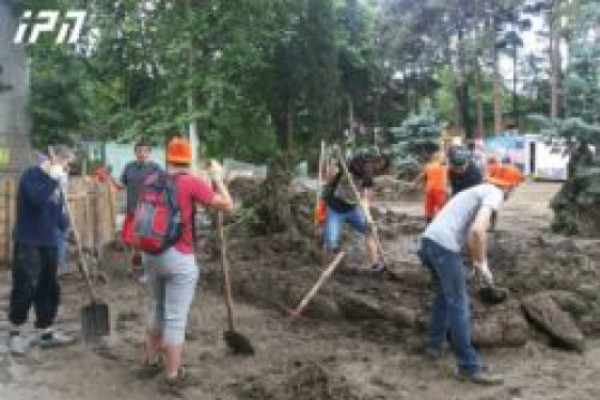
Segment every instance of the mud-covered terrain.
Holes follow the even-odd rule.
[[[421,357],[420,350],[426,334],[430,296],[429,277],[416,258],[417,237],[422,228],[420,203],[407,201],[379,203],[376,208],[378,224],[390,264],[389,273],[371,273],[362,262],[362,241],[353,235],[347,235],[345,245],[348,255],[301,318],[291,319],[287,313],[318,278],[321,270],[312,253],[282,234],[258,237],[240,227],[229,231],[229,250],[234,285],[236,329],[250,339],[256,350],[255,357],[243,358],[231,355],[221,337],[226,327],[225,309],[220,294],[221,281],[218,260],[204,255],[204,272],[189,326],[186,359],[189,371],[202,379],[200,384],[184,392],[187,399],[421,399],[425,400],[460,399],[600,399],[600,307],[597,299],[600,294],[600,241],[568,238],[549,234],[550,214],[547,204],[558,188],[557,184],[529,183],[519,189],[500,214],[498,229],[490,237],[490,262],[499,285],[509,290],[508,301],[492,307],[479,301],[477,279],[472,279],[474,342],[481,348],[484,360],[507,379],[502,387],[484,388],[453,380],[454,360],[450,353],[437,365]],[[0,396],[1,400],[34,399],[58,400],[67,399],[104,400],[119,398],[147,400],[166,398],[157,392],[157,382],[136,380],[134,372],[139,359],[146,315],[144,286],[118,268],[124,256],[118,252],[104,257],[107,282],[101,285],[102,298],[110,303],[114,334],[95,348],[78,344],[67,348],[42,351],[35,347],[25,358],[13,358],[0,348]],[[77,335],[79,307],[88,301],[81,279],[74,273],[63,278],[64,299],[58,326]],[[6,311],[10,286],[10,271],[0,272],[0,334],[7,335]]]

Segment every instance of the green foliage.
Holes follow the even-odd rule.
[[[76,48],[45,43],[30,47],[35,142],[40,145],[48,142],[86,139],[131,141],[144,136],[159,144],[175,133],[187,131],[190,123],[196,123],[204,153],[210,156],[229,156],[257,162],[280,152],[317,156],[314,149],[321,140],[338,141],[351,116],[368,127],[402,126],[421,137],[410,121],[431,112],[421,105],[432,103],[440,119],[473,129],[476,105],[482,105],[484,124],[492,126],[492,55],[496,49],[516,56],[527,23],[522,17],[524,0],[388,0],[372,2],[357,0],[188,0],[122,0],[115,2],[75,2],[64,0],[25,0],[25,6],[33,9],[86,7],[90,15],[83,40]],[[585,43],[586,27],[597,26],[597,3],[581,0],[568,11],[582,23],[569,24],[571,67],[566,79],[568,114],[589,123],[597,122],[599,106],[597,43]],[[524,88],[511,100],[524,112],[548,111],[549,85],[544,61],[530,57],[519,71]],[[394,138],[398,155],[413,152],[405,149],[408,138]],[[549,2],[540,0],[535,13],[546,12]],[[504,89],[503,106],[511,105],[509,91]],[[440,120],[422,121],[423,126],[438,127]]]
[[[600,23],[600,5],[596,2],[591,2],[582,6],[575,15],[573,27],[570,33],[569,62],[565,84],[568,116],[579,117],[590,123],[600,123],[600,44],[594,33],[599,34],[597,30]]]
[[[32,138],[33,146],[42,148],[49,144],[56,143],[72,144],[85,135],[84,129],[88,121],[87,111],[90,98],[85,80],[85,75],[73,54],[60,52],[54,47],[40,45],[30,49],[33,58],[37,60],[35,67],[31,69],[31,94]]]
[[[432,109],[425,107],[422,113],[410,115],[401,126],[390,130],[394,143],[391,147],[397,169],[401,175],[410,175],[415,173],[419,168],[421,164],[428,160],[432,153],[439,149],[439,142],[442,125],[438,117]]]
[[[550,139],[555,138],[561,138],[566,140],[568,144],[574,145],[583,142],[589,144],[593,144],[600,145],[600,126],[587,123],[580,118],[555,119],[551,119],[542,115],[530,115],[529,120],[538,126],[541,134]]]
[[[600,159],[591,151],[590,144],[595,144],[598,150],[600,146],[600,125],[589,124],[579,118],[558,119],[552,120],[539,115],[529,117],[541,127],[540,132],[549,138],[563,138],[569,146],[570,156],[568,178],[559,192],[552,201],[551,206],[554,212],[554,220],[552,226],[555,231],[571,235],[600,236]]]

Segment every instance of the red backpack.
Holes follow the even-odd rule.
[[[154,255],[158,255],[174,245],[180,238],[183,232],[182,217],[181,209],[178,202],[176,183],[177,177],[161,171],[156,173],[149,174],[144,180],[139,194],[133,222],[133,246],[140,251]]]

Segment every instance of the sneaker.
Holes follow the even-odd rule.
[[[16,356],[24,356],[27,352],[31,344],[31,340],[22,333],[11,333],[8,342],[8,347],[11,353]]]
[[[495,386],[503,384],[504,380],[500,375],[494,374],[484,370],[481,370],[476,372],[472,372],[460,371],[458,374],[457,379],[461,381],[469,381],[476,384],[488,386]]]
[[[165,377],[160,380],[158,390],[161,394],[164,394],[182,397],[183,395],[183,390],[189,387],[196,386],[200,384],[200,380],[192,376],[188,373],[182,368],[178,373],[177,377],[173,378],[169,378]]]
[[[40,335],[37,343],[40,347],[45,349],[50,348],[59,347],[69,345],[75,342],[75,339],[65,334],[58,331],[52,331],[50,332],[45,332]]]
[[[149,380],[153,379],[158,376],[163,369],[163,365],[162,360],[158,359],[153,362],[144,364],[136,371],[136,375],[137,379],[142,380]]]

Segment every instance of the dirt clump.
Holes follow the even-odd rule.
[[[572,317],[558,306],[550,293],[542,292],[524,298],[522,304],[523,309],[526,315],[533,324],[541,330],[549,335],[550,337],[557,346],[572,350],[583,351],[584,341],[584,337]]]
[[[300,399],[307,400],[366,400],[366,398],[356,394],[350,387],[348,383],[344,377],[338,377],[329,372],[321,365],[313,361],[304,362],[296,361],[294,371],[288,376],[279,382],[274,384],[260,380],[252,380],[243,387],[238,390],[238,398],[241,400],[296,400]]]

